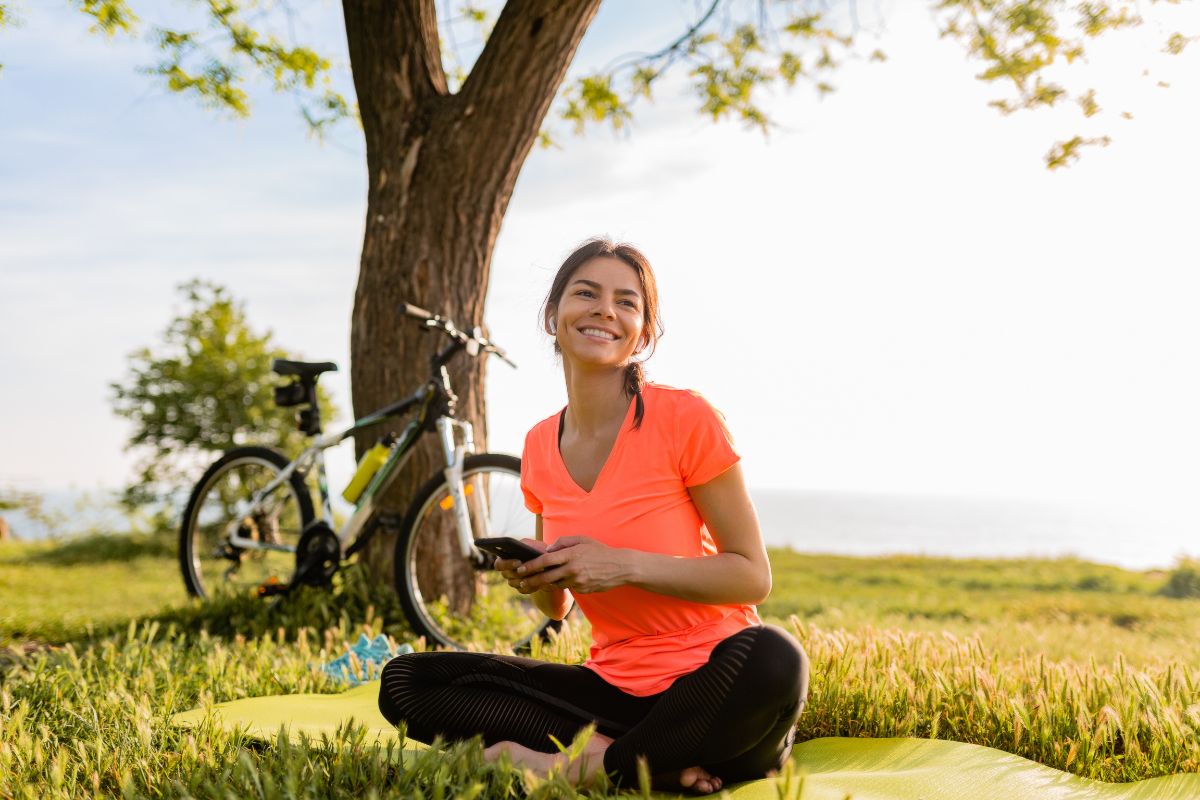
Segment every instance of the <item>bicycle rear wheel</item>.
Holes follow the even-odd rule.
[[[440,473],[424,485],[413,500],[396,541],[395,580],[397,593],[414,633],[425,636],[428,645],[480,652],[527,652],[534,638],[545,638],[549,630],[559,630],[561,622],[547,618],[528,596],[510,587],[502,575],[490,567],[490,556],[484,565],[475,564],[461,555],[453,503],[446,480]],[[514,456],[484,453],[464,458],[463,480],[475,538],[501,536],[535,538],[537,518],[525,507],[520,484],[520,460]]]
[[[313,518],[312,498],[301,477],[294,473],[261,499],[257,507],[251,508],[253,498],[274,481],[289,463],[286,457],[276,451],[261,447],[239,447],[227,452],[207,470],[193,490],[181,522],[179,546],[180,566],[189,594],[206,599],[222,592],[249,594],[268,581],[289,582],[296,566],[295,552],[301,533]],[[274,549],[238,548],[229,543],[233,531]]]

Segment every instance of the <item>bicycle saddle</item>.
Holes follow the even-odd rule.
[[[293,375],[305,379],[311,379],[324,372],[337,371],[339,367],[333,362],[306,362],[281,359],[274,359],[272,363],[272,371],[280,375]]]

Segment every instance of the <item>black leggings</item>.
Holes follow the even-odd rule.
[[[637,756],[646,755],[653,776],[699,765],[728,784],[758,778],[782,767],[790,754],[795,724],[806,702],[809,659],[794,636],[774,625],[755,625],[727,637],[714,648],[707,663],[678,679],[664,691],[644,698],[623,692],[583,665],[565,665],[521,657],[467,652],[432,652],[401,654],[383,668],[379,704],[381,712],[393,725],[406,720],[408,737],[431,745],[438,734],[447,742],[481,735],[487,746],[507,739],[541,752],[558,752],[550,734],[567,746],[582,727],[595,721],[598,732],[613,739],[604,756],[604,768],[619,786],[637,785]]]

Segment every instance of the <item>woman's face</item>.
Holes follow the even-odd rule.
[[[556,318],[556,338],[564,358],[593,365],[622,366],[643,346],[644,301],[637,272],[633,267],[615,257],[600,257],[588,261],[577,269],[571,277],[558,303]]]

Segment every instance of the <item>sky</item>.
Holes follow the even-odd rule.
[[[621,134],[593,127],[581,139],[560,127],[561,150],[534,150],[524,166],[495,249],[486,317],[491,333],[521,367],[489,366],[490,449],[518,452],[526,429],[566,403],[562,376],[536,315],[557,265],[581,240],[598,233],[633,242],[646,252],[658,275],[666,334],[648,367],[650,380],[697,389],[727,416],[751,488],[1047,500],[1135,511],[1153,532],[1200,556],[1200,513],[1190,504],[1200,477],[1200,376],[1196,368],[1200,289],[1195,233],[1200,156],[1200,43],[1174,58],[1156,52],[1174,29],[1200,33],[1195,7],[1156,9],[1150,25],[1098,40],[1071,85],[1096,87],[1105,115],[1085,121],[1075,107],[1002,116],[986,104],[1003,90],[980,82],[960,43],[940,38],[927,4],[884,1],[865,16],[859,51],[884,50],[887,62],[849,61],[833,77],[838,91],[821,99],[805,87],[773,93],[766,105],[779,127],[768,136],[701,117],[685,74],[673,74]],[[0,370],[0,484],[38,491],[119,488],[132,474],[126,426],[111,413],[108,384],[123,377],[128,353],[155,342],[179,306],[175,286],[196,276],[218,281],[245,302],[249,320],[302,358],[336,360],[344,369],[327,381],[342,409],[349,409],[349,320],[362,240],[366,178],[361,132],[346,123],[323,146],[307,138],[293,99],[258,90],[250,119],[232,121],[161,89],[137,70],[155,58],[145,41],[104,41],[68,5],[24,4],[21,27],[0,31]],[[573,64],[575,73],[672,39],[696,13],[690,2],[610,2],[604,3]],[[296,3],[298,35],[345,64],[345,45],[336,3]],[[1041,158],[1054,141],[1076,134],[1113,136],[1069,169],[1047,172]],[[344,484],[354,460],[347,447],[332,457],[332,484]],[[179,13],[177,5],[148,3],[142,16]]]

